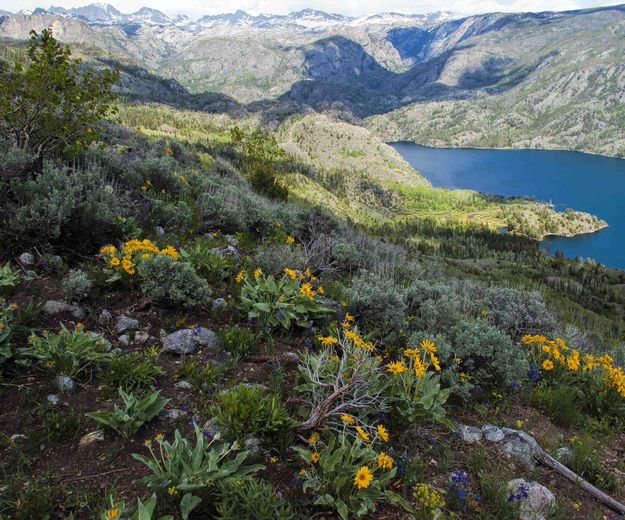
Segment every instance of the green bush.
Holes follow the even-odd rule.
[[[201,393],[208,392],[212,392],[217,384],[223,380],[232,367],[232,364],[227,362],[223,363],[216,363],[211,361],[201,364],[197,361],[193,359],[189,359],[178,366],[174,373],[174,378],[178,380],[183,380],[189,382]]]
[[[131,456],[144,464],[152,473],[140,480],[141,482],[158,493],[168,492],[172,497],[184,492],[181,502],[181,511],[183,518],[187,518],[190,512],[199,505],[201,499],[192,493],[201,491],[204,497],[214,491],[224,480],[250,475],[264,468],[260,465],[245,465],[249,451],[237,451],[237,446],[226,443],[215,446],[216,440],[207,441],[204,434],[198,425],[194,423],[195,447],[176,429],[173,443],[168,442],[161,434],[156,437],[157,449],[153,449],[153,441],[145,441],[150,453],[149,457],[137,454]]]
[[[79,377],[93,366],[110,361],[111,357],[106,344],[102,336],[86,333],[80,326],[72,331],[61,325],[61,329],[58,333],[44,332],[42,336],[31,335],[29,339],[30,345],[20,350],[20,356],[24,362],[28,364],[31,360],[36,361],[40,368],[56,375],[63,375],[73,377]]]
[[[87,169],[74,169],[57,167],[52,162],[46,162],[41,173],[34,178],[12,184],[5,189],[11,194],[8,199],[20,202],[12,207],[13,217],[10,222],[2,222],[0,232],[14,249],[32,246],[55,246],[71,252],[92,254],[102,242],[112,242],[119,234],[117,216],[127,211],[120,204],[122,199],[116,195],[113,186],[105,173],[94,166]]]
[[[183,259],[191,264],[195,270],[197,274],[206,280],[210,283],[216,283],[222,281],[227,277],[232,266],[232,262],[226,256],[222,256],[211,250],[215,247],[215,241],[204,237],[199,237],[186,247],[181,250],[181,255]]]
[[[237,280],[242,282],[240,297],[240,309],[247,313],[248,318],[258,320],[262,326],[269,328],[280,326],[288,330],[294,323],[300,326],[306,326],[310,320],[318,319],[331,314],[331,310],[327,308],[321,300],[319,288],[316,284],[316,279],[310,275],[299,277],[292,271],[290,276],[286,274],[276,280],[273,275],[265,275],[257,269],[251,279],[241,272],[237,276]]]
[[[14,309],[0,300],[0,366],[13,356],[11,338],[12,340],[12,334],[14,323]]]
[[[171,399],[165,399],[160,397],[160,391],[153,392],[144,398],[140,399],[133,394],[124,392],[120,387],[119,394],[123,402],[123,408],[115,404],[114,411],[97,411],[84,414],[98,423],[110,428],[115,431],[124,438],[129,438],[133,436],[142,425],[150,421],[159,414]]]
[[[263,386],[240,384],[221,392],[216,397],[211,410],[218,424],[226,433],[229,438],[241,441],[248,435],[252,434],[267,438],[272,438],[292,430],[295,425],[277,396],[267,393]]]
[[[79,269],[69,271],[62,283],[62,285],[66,295],[72,300],[79,301],[84,298],[87,297],[92,288],[93,284],[87,273]]]
[[[164,370],[156,364],[158,357],[158,353],[149,348],[143,353],[138,353],[118,354],[113,356],[108,365],[106,370],[101,372],[99,378],[102,385],[110,391],[112,390],[116,391],[120,388],[127,392],[136,391],[145,391],[153,388],[158,377],[164,374]]]
[[[252,352],[258,340],[256,334],[249,329],[239,326],[234,326],[221,330],[218,334],[222,344],[226,350],[232,354],[237,360],[246,361]]]
[[[185,262],[176,261],[166,255],[155,255],[142,261],[138,268],[141,290],[152,302],[176,306],[180,305],[186,308],[191,308],[203,305],[210,295],[210,290],[206,281],[198,276],[191,265]]]
[[[396,285],[392,280],[386,279],[371,273],[363,272],[352,278],[350,286],[345,291],[345,298],[349,304],[350,311],[358,317],[368,330],[376,329],[384,335],[398,332],[405,326],[407,306],[404,300],[404,290]]]
[[[290,246],[286,244],[272,244],[270,245],[261,245],[256,252],[252,260],[253,265],[260,267],[265,273],[280,276],[283,272],[284,265],[290,266],[294,269],[303,271],[306,266],[306,260],[303,255],[300,248]]]
[[[359,518],[375,511],[378,502],[384,499],[396,504],[406,505],[402,498],[391,490],[390,486],[398,470],[391,459],[379,458],[380,454],[375,451],[372,446],[357,438],[350,437],[343,433],[338,436],[332,436],[326,445],[318,440],[308,448],[294,448],[306,465],[303,475],[303,490],[314,493],[314,504],[330,508],[338,513],[342,520],[346,520],[351,517]]]
[[[219,500],[216,507],[217,511],[216,520],[291,520],[295,518],[292,507],[279,496],[271,485],[255,478],[232,478],[222,482],[219,487]]]

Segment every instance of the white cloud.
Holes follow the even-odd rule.
[[[306,8],[311,8],[351,15],[367,14],[385,11],[394,11],[408,13],[423,13],[443,10],[469,14],[499,11],[521,12],[526,11],[567,10],[615,3],[596,0],[449,0],[445,3],[438,0],[426,0],[419,2],[412,0],[343,0],[339,3],[335,0],[178,0],[174,3],[169,0],[109,0],[109,2],[122,12],[132,12],[145,5],[158,9],[170,15],[182,13],[195,17],[205,14],[213,14],[229,12],[239,9],[255,14],[262,13],[284,14]],[[55,5],[69,8],[89,4],[89,0],[23,0],[16,3],[15,0],[0,0],[0,9],[15,11],[21,9],[33,9],[37,7],[48,7],[48,1]]]

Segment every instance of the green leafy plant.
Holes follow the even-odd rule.
[[[209,392],[213,390],[216,384],[220,382],[232,368],[233,364],[229,362],[220,363],[209,361],[203,364],[194,359],[188,359],[176,368],[174,374],[174,378],[178,380],[183,380],[190,383],[201,392]]]
[[[111,356],[106,347],[103,336],[87,333],[80,327],[76,327],[72,332],[62,325],[58,333],[44,331],[43,336],[31,335],[29,339],[30,345],[20,350],[20,355],[27,363],[31,360],[36,361],[41,368],[51,372],[55,375],[64,375],[72,377],[79,377],[94,365],[110,361]]]
[[[450,389],[441,388],[440,375],[428,369],[432,366],[440,372],[440,367],[436,352],[436,346],[430,341],[424,340],[418,348],[404,350],[404,357],[409,361],[406,365],[403,359],[387,364],[387,371],[391,373],[387,380],[386,389],[390,401],[395,410],[407,423],[411,424],[426,421],[434,421],[453,429],[453,425],[446,416],[445,404],[450,394]]]
[[[337,436],[332,436],[326,444],[316,441],[307,448],[294,447],[307,466],[302,475],[304,492],[312,492],[315,496],[314,504],[327,507],[337,512],[341,519],[346,520],[351,517],[361,517],[376,510],[377,504],[380,500],[387,500],[392,503],[401,505],[409,510],[409,505],[398,495],[389,489],[397,471],[393,460],[383,452],[379,453],[373,449],[372,443],[367,443],[358,437],[354,438],[343,431]]]
[[[194,268],[198,275],[206,280],[210,283],[216,283],[225,279],[228,275],[228,273],[232,266],[232,263],[227,256],[223,256],[212,251],[214,244],[213,240],[201,237],[192,242],[189,246],[181,250],[181,255],[182,259],[190,263]]]
[[[153,520],[154,511],[157,503],[157,497],[154,493],[149,499],[144,502],[137,498],[137,506],[135,511],[131,514],[127,515],[128,511],[125,502],[121,501],[122,502],[115,501],[113,497],[110,497],[110,507],[100,514],[100,520]],[[160,516],[158,520],[175,520],[172,515]]]
[[[6,293],[10,289],[19,283],[22,278],[19,272],[13,270],[9,262],[7,262],[4,266],[0,266],[0,293]]]
[[[242,311],[246,312],[249,318],[258,320],[261,325],[271,328],[280,326],[288,330],[294,323],[300,326],[304,326],[311,320],[328,316],[332,311],[326,307],[320,299],[320,293],[324,289],[316,284],[317,280],[309,273],[298,275],[290,269],[285,269],[285,274],[277,280],[273,275],[265,275],[257,269],[252,278],[248,277],[241,271],[237,276],[237,280],[242,282],[240,297],[240,307]]]
[[[13,355],[11,344],[11,340],[14,320],[14,308],[9,305],[7,305],[0,301],[1,308],[0,309],[0,365],[10,359]]]
[[[279,400],[277,396],[267,393],[265,389],[258,385],[251,385],[239,384],[218,394],[211,409],[216,421],[227,433],[230,438],[242,441],[246,435],[251,434],[270,437],[285,433],[293,429],[295,423],[289,416],[286,410]]]
[[[158,357],[158,351],[155,352],[150,349],[146,349],[143,353],[139,353],[117,354],[112,357],[106,371],[102,371],[99,377],[100,381],[107,389],[115,391],[120,387],[127,392],[134,391],[144,391],[153,388],[158,377],[164,374],[164,369],[156,364]]]
[[[160,391],[156,391],[141,399],[132,394],[124,392],[120,387],[119,394],[123,402],[123,407],[116,405],[113,411],[97,411],[84,414],[98,423],[110,428],[125,438],[129,438],[133,436],[142,425],[150,421],[159,414],[170,400],[165,398],[160,398]]]
[[[291,520],[295,518],[292,507],[279,496],[273,486],[263,481],[249,477],[247,478],[234,478],[223,481],[219,487],[219,501],[216,507],[217,512],[216,519],[223,520]]]
[[[151,473],[140,481],[157,492],[167,491],[171,495],[184,493],[181,503],[181,511],[184,519],[200,502],[200,498],[192,493],[201,491],[205,497],[216,491],[218,485],[226,479],[250,475],[264,468],[262,465],[244,465],[249,451],[238,451],[238,445],[226,443],[218,445],[216,437],[209,442],[198,425],[194,423],[195,446],[177,430],[174,435],[174,441],[170,443],[162,435],[158,435],[155,441],[145,441],[150,453],[149,458],[139,454],[131,455],[150,469]],[[158,449],[154,449],[153,443],[158,444]]]
[[[234,326],[223,329],[219,333],[219,337],[224,348],[233,355],[236,359],[244,361],[247,360],[252,352],[258,337],[250,329],[239,326]]]

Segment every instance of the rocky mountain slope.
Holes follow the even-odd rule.
[[[148,7],[127,15],[105,5],[96,4],[81,8],[36,10],[34,14],[17,14],[0,18],[0,37],[26,39],[31,28],[39,30],[50,25],[61,40],[101,48],[131,60],[162,77],[172,77],[192,93],[223,92],[242,103],[262,101],[280,107],[280,101],[304,109],[350,112],[363,120],[383,140],[407,139],[430,145],[561,148],[625,155],[625,136],[623,132],[625,91],[624,55],[625,7],[616,6],[580,11],[511,14],[496,13],[458,18],[448,13],[409,16],[389,13],[357,18],[306,10],[283,16],[265,15],[253,16],[241,11],[231,14],[206,16],[194,21],[184,17],[171,18]]]

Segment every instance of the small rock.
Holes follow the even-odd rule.
[[[565,464],[571,460],[573,455],[571,448],[567,447],[562,447],[557,450],[555,455],[556,459]]]
[[[164,228],[160,226],[156,226],[155,228],[155,232],[157,236],[157,237],[161,237],[165,234],[165,230]]]
[[[149,341],[150,337],[149,333],[142,331],[140,331],[135,333],[134,339],[134,343],[140,346],[144,345],[145,344]]]
[[[256,436],[250,435],[244,439],[243,444],[243,450],[249,451],[248,458],[250,459],[254,459],[258,458],[261,452],[260,440]]]
[[[183,380],[178,382],[174,385],[175,388],[185,390],[191,390],[193,387],[193,385],[189,382]]]
[[[135,330],[139,328],[139,321],[135,319],[129,317],[124,315],[118,317],[115,326],[115,330],[118,334],[122,334],[126,332]]]
[[[77,386],[73,378],[69,376],[64,375],[60,375],[55,378],[55,383],[60,393],[68,395],[75,393],[77,390]]]
[[[37,279],[38,277],[38,275],[36,271],[32,270],[27,270],[25,273],[26,278],[30,280]]]
[[[104,440],[104,434],[101,430],[97,430],[88,433],[81,438],[79,442],[79,448],[83,448],[96,442]]]
[[[23,252],[19,257],[19,261],[22,265],[26,266],[30,266],[34,265],[35,261],[34,257],[31,253],[27,252]]]
[[[99,315],[98,319],[98,323],[102,325],[106,325],[107,324],[111,321],[113,317],[112,313],[108,310],[104,308]]]
[[[13,434],[10,438],[11,441],[13,442],[17,440],[23,439],[27,439],[27,436],[23,434]]]
[[[43,313],[50,315],[54,315],[67,313],[72,315],[74,319],[80,320],[84,318],[86,314],[83,309],[75,305],[71,305],[65,302],[53,300],[48,300],[45,304],[43,308]]]
[[[213,417],[205,423],[202,429],[204,433],[211,437],[216,438],[220,438],[221,434],[216,418]]]
[[[229,258],[233,260],[237,265],[241,262],[241,256],[237,248],[231,245],[211,249],[210,252],[219,256],[223,258]]]
[[[209,329],[203,327],[199,327],[193,330],[193,341],[204,348],[216,348],[220,343],[219,339],[216,333]]]
[[[231,235],[225,235],[224,237],[228,245],[235,247],[238,247],[239,243],[239,241],[235,236]]]
[[[508,481],[508,489],[510,494],[521,495],[519,499],[520,508],[519,513],[519,520],[544,520],[554,512],[556,504],[556,499],[554,495],[550,490],[538,483],[520,478]]]
[[[172,422],[177,420],[185,416],[186,416],[187,412],[184,411],[179,409],[169,409],[164,412],[164,417]]]
[[[467,443],[472,444],[482,441],[482,430],[476,427],[464,425],[461,425],[458,430],[461,437],[463,441]]]
[[[193,353],[197,350],[197,346],[194,340],[194,332],[190,329],[182,329],[167,335],[164,331],[161,331],[161,340],[164,348],[169,352],[180,355],[185,355]]]
[[[213,301],[212,306],[212,310],[216,312],[218,312],[222,311],[227,308],[227,301],[223,298],[218,298],[214,300]]]
[[[503,450],[506,455],[515,459],[525,465],[529,469],[534,469],[535,465],[531,450],[527,444],[517,439],[513,438],[505,443],[503,446]]]
[[[297,353],[293,352],[286,352],[282,354],[280,358],[283,363],[288,364],[294,365],[299,363],[299,357]]]
[[[61,400],[59,396],[55,394],[50,394],[47,396],[47,400],[55,406],[59,404]]]
[[[482,427],[482,432],[484,439],[490,442],[499,443],[505,439],[505,435],[503,431],[499,428],[495,426],[491,425],[486,425]]]
[[[131,343],[131,339],[129,335],[128,334],[124,334],[118,338],[118,342],[124,346],[127,347],[129,347]]]

